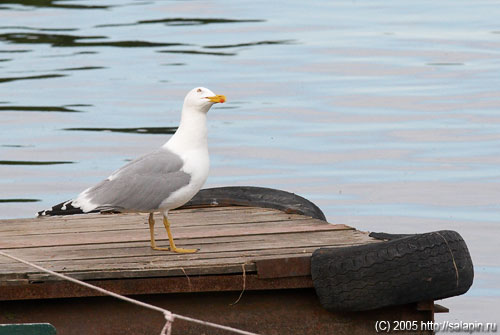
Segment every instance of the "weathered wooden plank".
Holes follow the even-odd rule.
[[[129,269],[133,268],[142,269],[164,269],[195,266],[193,265],[202,266],[206,264],[215,265],[223,265],[227,263],[233,263],[236,258],[238,263],[254,262],[253,260],[264,256],[273,255],[304,254],[311,253],[318,247],[298,247],[294,248],[266,249],[249,250],[244,252],[238,251],[229,251],[221,253],[199,253],[191,255],[181,255],[147,256],[136,256],[123,258],[118,261],[112,258],[85,259],[75,260],[55,260],[38,261],[36,264],[42,266],[54,271],[69,272],[81,270],[86,271]],[[14,263],[6,267],[0,268],[0,275],[6,273],[17,273],[17,267],[25,269],[25,265],[18,263]],[[40,272],[33,268],[32,272]]]
[[[17,227],[30,226],[36,223],[39,225],[48,225],[71,222],[73,224],[85,223],[86,224],[100,223],[103,220],[129,222],[134,222],[140,218],[147,220],[148,214],[144,213],[106,214],[90,213],[92,214],[54,216],[47,216],[28,218],[0,220],[0,231],[3,231],[5,225],[10,226],[14,225]],[[202,209],[183,209],[170,211],[169,217],[173,220],[185,217],[207,217],[220,215],[223,216],[231,216],[253,214],[276,214],[291,215],[299,217],[309,218],[310,217],[294,214],[287,214],[278,210],[268,208],[252,207],[241,207],[236,206],[232,207],[217,207]],[[162,216],[156,212],[155,219],[159,220]]]
[[[241,275],[245,268],[245,274],[256,273],[256,267],[254,263],[240,264],[242,263],[229,263],[223,266],[197,267],[196,266],[181,268],[164,269],[160,270],[154,269],[137,269],[127,270],[129,269],[102,271],[82,271],[67,273],[64,274],[80,280],[107,280],[143,278],[153,278],[184,277],[214,275]],[[33,285],[39,285],[48,282],[60,282],[61,280],[46,273],[39,273],[32,272],[24,274],[24,278],[11,278],[4,276],[0,277],[0,301],[3,290],[9,290],[6,286]]]
[[[344,230],[353,228],[343,225],[335,225],[321,224],[314,219],[309,219],[298,222],[270,222],[255,223],[251,225],[241,224],[232,224],[212,226],[205,226],[204,228],[194,227],[179,227],[172,224],[172,230],[174,235],[177,239],[184,238],[196,238],[224,236],[256,235],[261,234],[302,232]],[[44,235],[37,235],[0,237],[0,244],[4,249],[24,247],[35,247],[57,245],[92,244],[101,243],[112,243],[128,241],[140,241],[149,240],[149,228],[145,227],[144,228],[115,231],[67,233]]]
[[[0,220],[0,247],[12,254],[47,268],[86,280],[194,275],[238,273],[255,271],[255,260],[309,255],[321,246],[340,246],[370,243],[374,241],[365,234],[345,225],[332,225],[320,220],[294,214],[288,214],[272,209],[232,207],[228,208],[208,208],[173,211],[170,219],[177,246],[201,248],[196,254],[179,254],[151,250],[149,246],[149,229],[146,214],[87,215],[20,220]],[[35,269],[0,256],[0,286],[47,280],[48,276]],[[156,232],[158,245],[168,245],[163,225],[158,221]],[[161,216],[155,215],[156,219],[160,222]]]
[[[36,225],[31,224],[18,226],[19,225],[9,224],[0,225],[0,233],[2,237],[13,236],[42,235],[62,233],[80,232],[106,231],[127,230],[147,227],[147,215],[138,217],[134,215],[131,220],[130,215],[118,215],[114,218],[109,215],[101,215],[94,220],[82,222],[80,221],[74,222],[70,220],[66,222],[56,222],[51,221],[48,223],[33,221]],[[211,225],[236,224],[249,224],[263,222],[294,221],[311,219],[300,215],[281,213],[283,212],[275,213],[270,211],[251,213],[239,213],[244,211],[238,211],[236,216],[233,210],[230,217],[228,212],[223,215],[219,212],[214,212],[216,215],[200,216],[176,216],[170,220],[173,226],[189,227]],[[161,216],[155,216],[156,223],[159,227],[163,227]]]
[[[107,214],[89,213],[91,214],[78,215],[37,217],[24,219],[16,219],[0,220],[0,223],[15,224],[18,226],[26,225],[30,225],[35,222],[42,224],[49,224],[65,222],[92,224],[93,221],[108,220],[115,221],[117,217],[121,220],[133,220],[138,217],[147,218],[149,214],[147,213],[123,213]],[[171,211],[169,217],[175,218],[208,217],[246,215],[272,214],[295,215],[298,214],[287,214],[278,210],[262,208],[248,207],[229,207],[224,210],[219,209],[215,210],[183,210]],[[155,213],[155,218],[161,218],[160,213]]]
[[[105,258],[68,260],[29,260],[36,263],[36,264],[49,267],[53,270],[62,271],[68,271],[72,269],[88,266],[88,264],[94,266],[93,270],[105,270],[118,268],[123,264],[135,264],[136,269],[151,268],[167,268],[173,266],[187,267],[192,266],[194,261],[211,259],[216,260],[218,265],[223,266],[228,263],[228,258],[233,258],[236,256],[244,257],[248,261],[252,262],[260,258],[260,256],[272,254],[280,256],[288,254],[292,251],[294,252],[301,252],[308,255],[322,245],[315,246],[303,246],[291,248],[266,248],[251,250],[243,252],[240,250],[224,252],[222,257],[221,253],[201,253],[190,258],[182,257],[178,257],[174,258],[170,257],[146,256],[136,256],[117,258]],[[12,277],[10,274],[18,274],[24,271],[36,271],[17,263],[11,264],[3,264],[0,273],[0,278],[2,274],[9,274],[8,277]]]
[[[254,259],[267,259],[279,257],[295,257],[309,255],[316,249],[315,248],[293,248],[278,251],[272,250],[248,253],[247,255],[242,255],[238,253],[230,253],[224,260],[223,265],[220,258],[211,258],[190,260],[188,264],[183,260],[172,260],[167,263],[159,261],[147,263],[143,258],[137,258],[132,261],[113,263],[111,261],[103,262],[79,261],[75,263],[65,262],[46,263],[42,262],[37,264],[54,271],[72,276],[87,272],[93,275],[84,279],[102,279],[104,275],[111,273],[114,278],[122,278],[122,272],[127,273],[128,278],[135,277],[142,277],[145,271],[155,271],[158,276],[178,276],[186,274],[191,275],[199,275],[225,273],[226,269],[238,265],[240,269],[238,273],[243,272],[242,266],[251,265],[250,271],[255,271]],[[52,281],[59,279],[43,273],[33,268],[27,268],[24,264],[11,266],[14,274],[22,272],[31,280],[45,280],[50,277]],[[7,279],[13,280],[13,277],[2,269],[0,272],[0,280]]]
[[[300,277],[274,278],[266,280],[259,279],[256,274],[247,271],[245,277],[240,273],[228,273],[221,275],[215,274],[198,276],[198,275],[140,278],[128,278],[108,280],[107,279],[93,280],[92,284],[122,295],[175,293],[188,292],[208,292],[235,291],[266,290],[279,288],[283,289],[306,288],[312,288],[312,277]],[[91,296],[102,296],[99,292],[65,281],[44,281],[43,284],[26,284],[0,290],[0,300],[48,299],[53,298],[67,298]],[[237,295],[229,302],[235,302]]]
[[[244,268],[246,273],[256,273],[256,268],[255,263],[228,263],[224,265],[200,266],[195,265],[188,267],[183,267],[164,269],[126,269],[114,270],[92,271],[82,271],[66,273],[65,274],[80,280],[101,280],[141,278],[168,277],[177,277],[198,276],[215,275],[242,274]],[[50,281],[59,281],[60,279],[45,273],[28,273],[27,278],[30,283],[36,283]],[[269,257],[276,257],[274,256],[266,256]]]
[[[235,237],[224,237],[204,239],[179,239],[177,244],[189,247],[199,247],[200,251],[196,255],[207,253],[216,253],[228,251],[242,251],[268,249],[275,249],[291,247],[303,247],[342,246],[369,243],[375,241],[366,234],[358,231],[347,230],[341,231],[311,232],[307,234],[297,233],[262,235],[254,235]],[[177,255],[167,252],[161,252],[153,250],[149,247],[149,243],[134,243],[64,246],[33,248],[10,249],[9,253],[15,256],[32,261],[48,261],[69,260],[111,258],[117,261],[122,258],[138,256],[153,257],[162,257],[166,258]],[[0,265],[14,263],[15,261],[0,256]],[[169,244],[165,241],[157,241],[161,244]],[[187,257],[185,254],[179,257]]]

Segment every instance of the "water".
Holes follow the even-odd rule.
[[[60,1],[3,0],[0,4],[0,218],[29,217],[39,210],[69,198],[103,178],[126,161],[163,144],[178,123],[181,104],[186,91],[202,85],[228,97],[228,104],[213,107],[209,116],[209,137],[212,167],[206,186],[247,185],[271,187],[299,193],[319,205],[331,222],[348,224],[363,230],[408,233],[448,229],[459,231],[468,243],[476,269],[475,283],[467,295],[442,301],[452,312],[436,316],[438,321],[491,322],[498,321],[500,289],[500,263],[497,256],[500,227],[500,53],[500,8],[495,1],[363,1],[134,1],[130,0]]]

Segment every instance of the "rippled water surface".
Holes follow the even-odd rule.
[[[0,218],[31,217],[37,211],[71,197],[105,177],[126,161],[161,145],[177,127],[183,96],[194,86],[205,86],[228,97],[228,104],[213,107],[209,116],[209,137],[212,166],[207,186],[248,185],[271,187],[295,192],[319,204],[331,222],[348,224],[364,230],[406,233],[448,229],[458,230],[467,241],[476,267],[474,287],[466,295],[440,302],[451,308],[451,314],[439,315],[437,320],[498,321],[500,286],[500,264],[498,260],[500,224],[500,6],[494,1],[162,1],[104,1],[9,0],[0,3]]]

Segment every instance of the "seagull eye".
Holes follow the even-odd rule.
[[[200,89],[199,87],[197,90],[198,93],[201,93],[202,91],[201,87]]]

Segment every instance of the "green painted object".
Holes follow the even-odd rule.
[[[55,327],[48,323],[27,323],[25,324],[0,324],[0,335],[56,335],[56,331]]]

